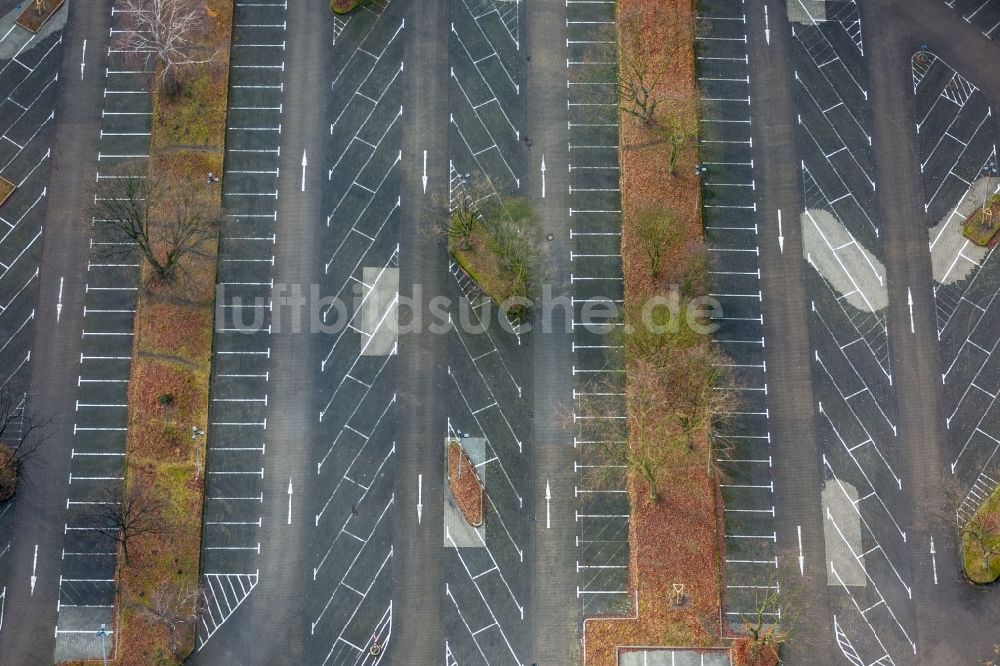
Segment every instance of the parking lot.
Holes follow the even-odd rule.
[[[931,52],[916,52],[911,63],[926,225],[928,225],[944,400],[943,409],[950,447],[950,470],[958,481],[964,497],[957,510],[959,522],[967,520],[998,483],[997,453],[1000,448],[1000,413],[997,409],[996,323],[1000,305],[997,299],[1000,264],[993,249],[979,248],[961,234],[965,218],[1000,190],[997,177],[996,126],[990,105],[976,85]]]
[[[775,511],[768,392],[759,261],[759,231],[753,151],[753,119],[750,112],[750,83],[745,13],[739,0],[718,0],[700,3],[696,47],[697,78],[703,96],[699,142],[703,166],[707,169],[702,178],[705,241],[710,263],[710,295],[720,303],[723,313],[713,321],[719,327],[713,337],[726,355],[735,386],[739,387],[741,405],[718,430],[717,461],[723,473],[721,489],[724,502],[725,564],[725,614],[731,631],[738,631],[746,614],[754,611],[762,588],[779,588],[775,550],[779,538],[774,525]]]
[[[201,566],[205,600],[198,622],[198,648],[204,644],[246,599],[257,583],[264,481],[264,458],[267,448],[267,414],[271,365],[271,313],[281,125],[284,102],[284,55],[286,46],[285,3],[235,3],[230,71],[225,162],[222,189],[228,224],[220,244],[217,283],[219,287],[213,348],[213,371],[209,419]]]
[[[943,0],[944,4],[960,14],[962,19],[979,29],[982,35],[991,41],[997,37],[1000,26],[1000,0]]]
[[[103,623],[111,627],[115,588],[115,542],[94,532],[91,505],[121,485],[127,424],[127,388],[132,350],[133,321],[139,277],[138,257],[107,237],[102,226],[94,225],[91,239],[92,253],[88,263],[80,362],[67,505],[67,513],[59,592],[55,658],[59,660],[99,657],[101,649],[95,633]],[[123,23],[123,13],[112,8],[112,35],[106,55],[99,61],[104,80],[104,101],[98,154],[95,158],[97,180],[115,177],[116,170],[127,164],[143,166],[148,155],[150,117],[149,76],[116,46]]]
[[[836,626],[831,628],[849,660],[853,655],[867,662],[904,662],[915,652],[914,619],[910,601],[912,581],[905,532],[898,518],[903,499],[895,416],[896,406],[889,356],[886,311],[888,303],[879,226],[867,70],[858,9],[852,0],[791,8],[793,87],[804,207],[799,214],[806,263],[813,387],[824,486],[820,488],[828,564],[827,574]]]

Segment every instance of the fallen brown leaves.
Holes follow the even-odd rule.
[[[478,527],[483,523],[485,516],[485,490],[478,476],[477,471],[470,458],[458,442],[454,440],[449,443],[448,451],[449,473],[449,484],[450,490],[465,518],[471,525]]]
[[[649,502],[647,483],[633,471],[626,482],[631,504],[629,585],[636,601],[633,617],[588,619],[585,624],[584,650],[586,666],[615,666],[619,645],[707,647],[720,644],[722,538],[720,532],[721,501],[715,479],[706,472],[707,433],[703,427],[692,435],[689,450],[674,453],[660,473],[659,502]],[[620,125],[620,152],[623,223],[622,246],[626,305],[635,307],[652,294],[659,294],[676,275],[674,267],[691,265],[691,247],[683,246],[662,260],[664,270],[654,279],[648,268],[649,259],[629,220],[651,206],[669,210],[693,245],[699,245],[702,237],[699,182],[694,173],[696,154],[693,144],[684,146],[677,155],[675,175],[668,174],[671,146],[654,128],[623,112]],[[697,94],[693,46],[694,10],[690,1],[664,3],[653,0],[619,0],[619,12],[642,27],[642,54],[665,68],[657,114],[696,113]],[[627,391],[631,411],[636,391],[650,390],[634,376],[636,368],[630,362]],[[684,585],[684,602],[676,607],[672,602],[675,583]],[[626,48],[630,40],[620,39],[619,48]]]

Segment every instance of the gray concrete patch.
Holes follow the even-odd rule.
[[[812,25],[822,21],[826,21],[826,0],[788,0],[787,5],[787,13],[789,22],[807,25]]]
[[[478,527],[473,527],[466,520],[451,493],[447,468],[448,445],[452,438],[446,438],[444,442],[445,477],[444,492],[444,516],[445,534],[443,546],[452,547],[452,539],[456,547],[484,547],[485,539],[485,521]],[[481,437],[465,437],[460,440],[463,448],[476,468],[483,486],[488,488],[485,465],[486,459],[485,447],[486,439]]]
[[[33,37],[36,45],[49,36],[59,31],[66,25],[69,9],[69,1],[67,0],[64,4],[42,27],[38,33],[32,33],[26,29],[16,25],[16,19],[23,10],[16,7],[0,19],[0,60],[8,60],[17,54]]]
[[[372,339],[362,341],[362,356],[381,356],[395,354],[398,335],[398,304],[399,272],[398,268],[364,267],[362,281],[371,287],[371,292],[361,306],[361,331]]]
[[[842,480],[834,478],[828,480],[821,493],[828,585],[838,586],[842,583],[847,586],[866,587],[867,580],[863,559],[854,556],[863,552],[860,517],[853,505],[858,501],[858,493],[854,486]]]
[[[929,233],[933,278],[938,284],[950,284],[966,279],[988,254],[988,250],[972,243],[962,234],[962,224],[967,216],[978,207],[1000,187],[1000,178],[992,177],[984,177],[975,181],[952,212],[931,229]]]
[[[804,256],[810,263],[850,305],[864,312],[876,312],[885,308],[888,302],[884,267],[874,255],[860,244],[834,215],[822,209],[807,209],[801,216]]]

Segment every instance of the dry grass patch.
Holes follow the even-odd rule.
[[[201,305],[150,300],[145,306],[146,314],[141,321],[137,322],[137,333],[144,338],[144,352],[158,356],[177,357],[198,365],[206,365],[210,360],[213,311]]]

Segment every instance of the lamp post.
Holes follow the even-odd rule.
[[[102,657],[103,665],[107,666],[107,655],[106,650],[105,637],[109,635],[106,629],[106,625],[102,623],[99,630],[95,633],[101,639]]]

